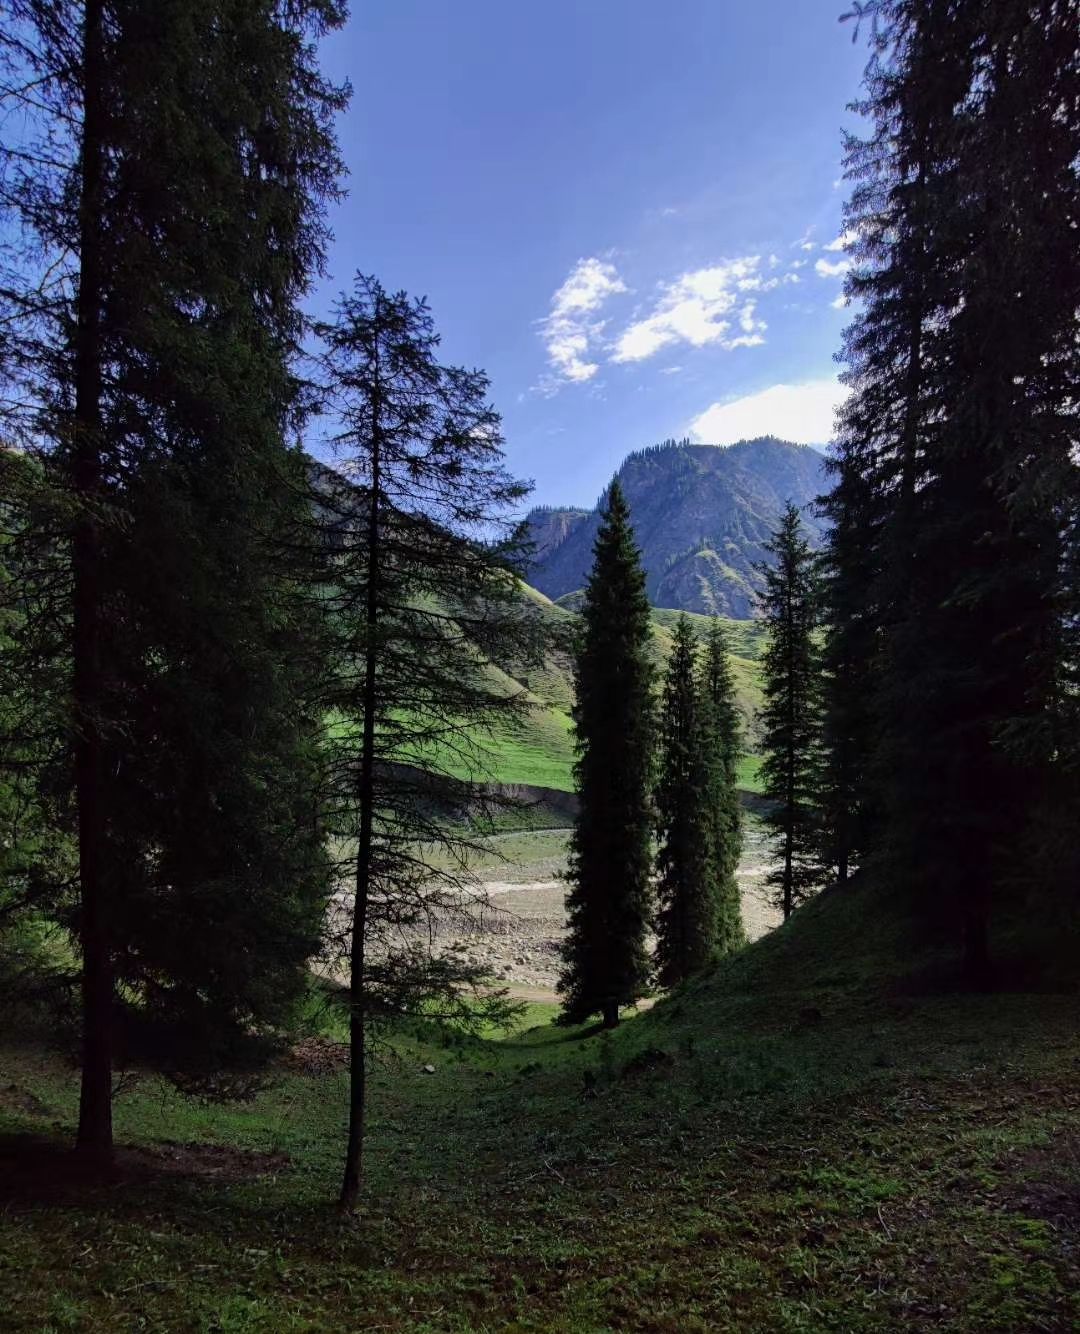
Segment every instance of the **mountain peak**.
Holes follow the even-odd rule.
[[[811,541],[818,542],[823,525],[810,506],[825,487],[823,456],[811,447],[767,436],[723,446],[671,439],[629,454],[616,474],[627,497],[646,572],[647,588],[653,605],[744,618],[754,615],[761,578],[754,567],[767,556],[764,548],[787,500],[802,508]],[[588,577],[600,506],[591,511],[545,507],[531,512],[528,521],[535,546],[528,577],[531,584],[555,599],[582,587]]]

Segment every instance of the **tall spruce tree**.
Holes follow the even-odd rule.
[[[655,795],[657,842],[657,966],[659,983],[669,988],[699,971],[715,956],[718,930],[717,878],[714,868],[714,824],[707,743],[712,740],[705,727],[705,701],[697,680],[697,643],[689,621],[684,614],[677,622],[659,710],[657,777]]]
[[[721,621],[714,619],[707,635],[698,688],[700,697],[699,710],[711,844],[711,869],[716,917],[715,950],[721,956],[745,944],[739,887],[736,874],[742,849],[743,827],[738,788],[738,768],[742,748],[740,719],[735,699],[735,685],[730,662],[728,639]]]
[[[651,974],[645,939],[651,918],[651,762],[654,740],[653,670],[649,662],[650,620],[643,572],[625,498],[617,480],[609,488],[582,610],[583,627],[575,664],[576,787],[581,805],[570,843],[568,911],[569,925],[559,983],[566,1022],[579,1022],[599,1011],[607,1028],[617,1026],[619,1009],[646,995]]]
[[[316,69],[312,40],[344,17],[329,0],[238,5],[226,0],[87,0],[82,4],[19,0],[8,32],[4,97],[19,104],[29,76],[34,122],[11,152],[2,201],[23,241],[24,281],[5,292],[18,326],[12,361],[33,414],[32,434],[53,440],[46,466],[72,496],[70,662],[80,899],[72,918],[81,948],[84,1043],[79,1146],[103,1154],[111,1148],[111,1064],[125,1044],[154,1034],[153,1049],[172,1069],[196,1070],[227,1050],[246,1061],[260,1059],[302,983],[303,963],[317,941],[327,873],[314,811],[313,718],[304,698],[311,623],[294,594],[300,572],[281,565],[276,541],[299,522],[298,463],[284,443],[296,396],[287,363],[302,327],[297,304],[323,248],[322,209],[338,165],[329,123],[343,96]]]
[[[486,744],[494,732],[512,732],[529,705],[525,692],[506,693],[504,674],[489,668],[537,662],[537,623],[519,592],[515,573],[520,554],[513,512],[529,489],[505,472],[499,418],[488,402],[487,376],[439,362],[439,340],[426,302],[386,292],[373,277],[360,276],[338,302],[333,322],[319,326],[340,474],[324,473],[316,492],[331,555],[325,599],[333,625],[333,668],[325,702],[334,721],[335,793],[330,827],[351,849],[352,905],[340,942],[349,968],[350,1115],[340,1204],[349,1211],[358,1204],[362,1179],[367,1070],[373,1032],[394,1015],[438,1013],[475,1026],[505,1013],[505,994],[492,990],[485,970],[462,955],[432,952],[429,939],[437,921],[459,916],[480,891],[467,872],[477,841],[468,817],[475,814],[476,795],[468,780],[489,778]],[[417,849],[439,847],[439,863]]]
[[[820,726],[820,664],[814,636],[820,607],[816,559],[804,537],[797,507],[787,504],[779,527],[767,548],[776,562],[760,566],[765,580],[763,610],[769,638],[762,662],[763,791],[773,804],[765,816],[780,865],[767,878],[785,918],[818,886],[818,813]]]
[[[891,0],[861,7],[875,21],[864,111],[874,126],[869,140],[849,143],[848,174],[855,181],[848,221],[857,238],[850,290],[862,306],[844,344],[853,394],[845,410],[842,452],[865,460],[880,537],[866,524],[863,556],[871,586],[866,602],[879,622],[876,779],[881,866],[926,914],[962,939],[967,978],[977,986],[989,981],[989,921],[993,900],[1028,880],[1031,826],[1052,821],[1062,752],[1054,738],[1062,648],[1069,620],[1066,580],[1070,506],[1075,505],[1075,315],[1080,277],[1075,243],[1079,122],[1074,109],[1078,32],[1069,4],[946,5],[928,0]],[[847,500],[837,497],[854,530],[861,524]]]
[[[880,592],[880,500],[855,442],[844,441],[839,455],[828,462],[836,484],[820,506],[830,521],[822,563],[822,615],[824,623],[822,658],[822,748],[820,786],[821,830],[820,860],[825,884],[844,885],[872,849],[875,804],[873,779],[877,740],[876,711],[880,681],[881,609],[876,599]]]

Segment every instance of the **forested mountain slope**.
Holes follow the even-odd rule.
[[[764,547],[787,500],[800,507],[810,540],[819,541],[823,527],[812,503],[825,489],[824,457],[814,448],[765,437],[724,447],[672,441],[628,455],[617,474],[629,504],[647,575],[647,592],[653,605],[741,619],[752,617],[760,579],[753,567],[764,558]],[[535,548],[528,578],[535,587],[555,600],[582,588],[587,578],[600,510],[543,508],[532,511],[528,521]]]

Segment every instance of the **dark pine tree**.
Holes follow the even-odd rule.
[[[576,656],[576,784],[581,807],[571,839],[568,905],[569,926],[559,984],[566,1022],[579,1022],[599,1011],[607,1028],[617,1025],[619,1007],[631,1004],[646,994],[651,973],[645,938],[651,919],[651,761],[654,737],[653,671],[649,661],[650,619],[643,572],[625,499],[617,482],[612,482],[594,549],[594,559],[582,611],[583,628]]]
[[[866,461],[851,441],[842,440],[839,455],[829,461],[835,485],[820,506],[830,521],[822,563],[822,616],[824,623],[822,656],[821,865],[825,885],[844,885],[854,870],[863,863],[872,846],[874,800],[873,771],[877,739],[875,712],[879,682],[881,609],[876,600],[880,587],[880,505]]]
[[[844,344],[853,395],[845,411],[844,449],[864,461],[877,537],[867,525],[864,559],[872,586],[866,605],[879,624],[875,708],[879,741],[873,769],[880,818],[878,860],[896,891],[910,896],[926,918],[961,939],[966,977],[976,987],[990,982],[989,933],[993,904],[1032,881],[1031,830],[1054,824],[1062,765],[1060,670],[1069,629],[1068,545],[1075,505],[1075,322],[1080,274],[1076,248],[1078,119],[1074,92],[1079,30],[1069,4],[946,5],[929,0],[890,0],[861,7],[875,21],[864,111],[874,124],[870,139],[849,144],[849,175],[856,183],[848,216],[857,237],[850,290],[863,308]]]
[[[740,719],[735,700],[735,687],[727,638],[722,622],[713,620],[706,640],[699,682],[699,711],[710,825],[711,869],[716,917],[715,950],[718,955],[729,953],[746,943],[739,888],[736,873],[742,849],[743,827],[738,788],[738,768],[742,748]]]
[[[699,971],[715,956],[717,933],[717,882],[713,860],[713,828],[706,743],[711,741],[704,728],[704,700],[698,689],[696,640],[688,619],[682,615],[677,622],[659,712],[655,813],[657,837],[657,967],[659,983],[669,988]]]
[[[776,562],[760,566],[766,585],[762,604],[769,638],[762,662],[763,791],[773,804],[764,820],[771,830],[779,867],[767,877],[785,918],[818,886],[820,715],[820,667],[815,635],[820,605],[816,559],[804,537],[797,507],[789,503],[768,549]]]
[[[334,722],[335,790],[330,829],[350,848],[353,898],[340,948],[349,966],[350,1113],[340,1205],[355,1210],[361,1192],[367,1076],[374,1031],[390,1018],[409,1014],[440,1015],[468,1027],[504,1014],[505,998],[483,969],[459,954],[435,953],[430,946],[432,923],[453,916],[480,891],[467,872],[478,839],[469,822],[477,803],[469,778],[488,778],[485,742],[496,732],[512,732],[527,705],[526,693],[506,694],[503,674],[485,669],[537,662],[537,626],[514,576],[520,554],[513,514],[528,491],[504,470],[500,419],[489,404],[487,376],[439,362],[439,340],[426,302],[386,292],[375,278],[358,276],[351,291],[339,299],[333,322],[319,327],[341,474],[324,473],[316,491],[331,556],[325,602],[331,613],[333,668],[325,703]],[[424,847],[441,849],[439,863],[417,851]]]
[[[39,459],[0,445],[0,947],[9,933],[17,950],[19,923],[55,907],[60,888],[74,876],[73,847],[69,826],[67,716],[69,678],[66,648],[70,638],[70,622],[56,617],[57,609],[70,606],[70,566],[55,537],[65,526],[53,509],[58,498],[47,484]]]
[[[1,95],[27,112],[22,142],[10,146],[3,196],[24,268],[3,294],[13,316],[13,367],[36,414],[26,435],[45,441],[49,480],[68,491],[69,530],[57,539],[71,559],[71,636],[61,655],[71,675],[71,734],[79,848],[79,901],[72,912],[56,911],[76,932],[82,956],[83,1076],[78,1144],[92,1154],[111,1149],[111,1064],[126,1046],[190,1078],[229,1053],[250,1064],[272,1051],[317,940],[329,873],[316,820],[318,753],[308,685],[314,624],[299,595],[303,571],[281,556],[302,515],[299,460],[285,444],[297,400],[288,364],[303,330],[298,304],[324,247],[323,209],[339,165],[329,123],[343,96],[320,77],[313,42],[344,16],[329,0],[236,6],[227,0],[19,1],[2,38],[7,78]]]

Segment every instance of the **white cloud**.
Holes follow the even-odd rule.
[[[848,250],[854,244],[857,239],[857,233],[853,231],[845,231],[842,235],[823,247],[824,250],[830,252],[840,252]]]
[[[832,262],[819,257],[815,263],[815,270],[820,277],[825,278],[842,277],[851,267],[851,262],[845,259]]]
[[[849,303],[845,295],[841,293],[830,303],[833,309],[845,309]]]
[[[591,346],[604,327],[604,321],[596,319],[596,313],[608,298],[628,290],[613,264],[594,257],[579,260],[563,284],[553,295],[550,314],[540,323],[541,335],[547,350],[549,360],[558,380],[580,383],[593,378],[600,366],[590,358]]]
[[[754,300],[745,301],[740,305],[740,294],[765,290],[766,286],[760,275],[760,256],[748,256],[684,274],[661,289],[661,293],[651,314],[629,325],[616,340],[612,359],[618,363],[644,360],[671,343],[685,342],[696,348],[716,342],[725,349],[757,345],[764,341],[759,334],[767,325],[756,316]],[[734,338],[728,336],[736,319],[742,332]]]
[[[769,435],[799,443],[824,444],[834,436],[834,414],[850,392],[834,379],[821,379],[793,385],[779,384],[757,393],[723,403],[714,403],[691,422],[690,429],[693,438],[705,443],[722,444]]]

